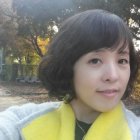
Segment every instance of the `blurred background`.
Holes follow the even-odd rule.
[[[53,38],[59,31],[61,24],[65,19],[74,14],[85,10],[92,9],[104,9],[112,12],[118,15],[123,18],[130,28],[133,34],[133,38],[136,50],[137,50],[139,64],[140,62],[139,58],[140,54],[140,0],[0,0],[0,86],[1,92],[0,96],[8,95],[8,97],[11,95],[18,95],[22,96],[28,95],[45,95],[45,97],[41,96],[43,101],[46,97],[46,92],[47,92],[41,85],[39,80],[37,76],[37,71],[38,65],[41,59],[47,52],[48,47]],[[128,106],[140,104],[140,73],[135,84],[135,88],[134,92],[131,97],[124,101]],[[30,102],[35,100],[29,100],[29,96],[27,98]],[[37,97],[36,101],[39,99]]]

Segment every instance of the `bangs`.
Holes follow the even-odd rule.
[[[132,46],[133,42],[132,44],[131,34],[130,31],[123,21],[117,16],[113,14],[109,14],[108,12],[103,11],[97,14],[95,10],[93,15],[92,11],[88,11],[83,14],[82,15],[83,16],[80,24],[77,25],[79,26],[75,28],[78,33],[79,31],[79,33],[73,42],[75,42],[75,49],[79,50],[80,52],[84,54],[85,53],[103,48],[107,48],[116,49],[121,43],[122,45],[120,51],[125,49],[126,46]],[[80,18],[82,17],[78,15],[78,16],[79,17],[75,18],[78,22],[79,19],[77,18],[80,17]],[[88,15],[85,14],[87,13]]]
[[[130,47],[133,46],[131,35],[130,31],[122,19],[117,16],[106,11],[100,10],[88,10],[88,11],[78,14],[72,17],[67,19],[62,25],[60,29],[59,38],[56,38],[56,40],[53,44],[52,46],[60,46],[58,51],[56,52],[61,52],[63,58],[70,59],[71,59],[70,63],[72,64],[83,55],[89,52],[98,50],[103,48],[110,49],[108,48],[115,49],[121,44],[123,45],[120,49],[120,51],[124,50],[126,46]],[[68,53],[65,52],[69,52],[69,56]]]
[[[86,30],[84,32],[84,36],[83,41],[81,45],[83,44],[83,47],[89,48],[90,52],[92,49],[93,51],[96,50],[103,48],[110,48],[114,49],[121,44],[122,44],[122,50],[125,49],[126,46],[131,46],[132,44],[131,34],[129,30],[122,20],[116,16],[114,15],[112,15],[110,16],[105,14],[103,15],[96,16],[94,20],[93,19],[91,23],[89,23],[88,28],[86,26]],[[83,27],[82,27],[83,29],[85,28]]]

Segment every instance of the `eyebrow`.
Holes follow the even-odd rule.
[[[128,47],[128,46],[124,48],[121,48],[117,50],[118,54],[125,55],[130,55],[130,49]]]
[[[102,48],[94,51],[92,52],[104,52],[108,49]]]
[[[117,50],[118,54],[127,55],[129,55],[129,49],[126,50],[126,49],[120,51],[118,48],[118,52]],[[110,50],[110,51],[112,50],[108,48],[108,49],[103,48],[101,49],[96,50],[93,52],[98,52],[96,53],[101,52],[105,52],[106,50]],[[114,49],[114,51],[115,51],[115,50]]]
[[[128,51],[124,50],[120,51],[117,52],[120,54],[129,55],[129,49]]]

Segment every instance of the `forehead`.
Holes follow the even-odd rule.
[[[110,51],[114,52],[114,51],[119,53],[128,52],[130,51],[128,43],[120,42],[122,43],[117,44],[119,43],[113,45],[113,46],[110,47],[106,46],[100,48],[92,52],[99,52]]]
[[[114,52],[115,52],[119,54],[128,53],[129,55],[129,47],[124,47],[120,48],[103,48],[93,51],[94,52],[100,53],[98,52],[103,53],[107,51]]]

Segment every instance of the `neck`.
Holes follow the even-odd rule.
[[[70,102],[70,106],[71,105],[74,112],[77,120],[87,123],[89,123],[89,124],[94,122],[98,116],[99,116],[100,112],[94,110],[88,106],[84,104],[80,101],[76,99],[74,99]]]

